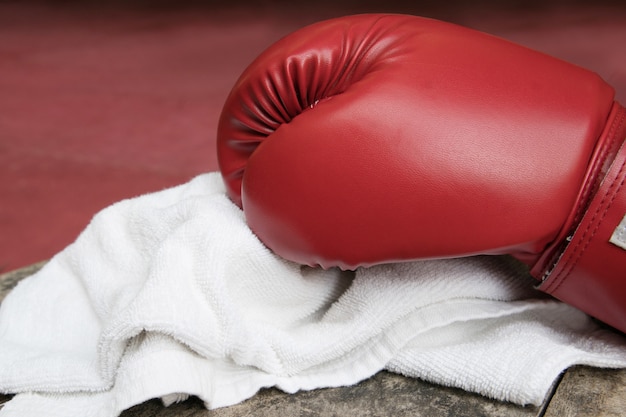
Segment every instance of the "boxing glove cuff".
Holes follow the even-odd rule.
[[[538,288],[569,304],[626,333],[626,253],[626,146],[623,142],[626,138],[626,110],[617,103],[611,115],[606,134],[613,146],[617,145],[618,150],[607,172],[583,213],[582,219],[571,236],[565,240],[566,246],[557,256],[557,261],[545,271],[543,280]]]

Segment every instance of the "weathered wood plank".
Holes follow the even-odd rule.
[[[513,404],[493,401],[478,395],[452,388],[441,387],[421,381],[386,372],[381,372],[373,377],[354,386],[301,392],[289,395],[275,389],[262,390],[254,397],[240,404],[207,412],[200,400],[193,399],[164,408],[159,401],[151,401],[132,408],[123,413],[122,417],[171,417],[175,416],[196,417],[242,417],[246,416],[267,417],[281,415],[307,417],[355,416],[363,417],[374,416],[422,417],[455,416],[490,417],[526,417],[537,416],[539,411],[537,407],[521,407]]]
[[[586,367],[573,367],[565,374],[546,410],[544,417],[622,417],[626,415],[626,369],[615,370]]]

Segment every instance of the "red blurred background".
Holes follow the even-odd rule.
[[[448,1],[442,2],[380,0],[368,1],[205,1],[187,2],[96,1],[0,2],[0,273],[49,258],[73,241],[95,213],[115,201],[179,184],[200,173],[216,170],[215,133],[221,105],[240,72],[257,54],[280,37],[304,25],[325,18],[360,12],[400,12],[435,17],[486,31],[551,54],[596,71],[617,88],[617,98],[626,103],[626,4],[615,1]]]

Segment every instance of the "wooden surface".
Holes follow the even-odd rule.
[[[552,392],[541,407],[530,406],[524,407],[488,399],[479,395],[452,388],[443,387],[386,372],[382,372],[355,386],[302,392],[289,395],[275,389],[262,390],[255,397],[235,406],[209,411],[196,397],[165,408],[159,400],[152,400],[129,409],[122,413],[122,417],[232,417],[299,416],[303,417],[354,416],[364,417],[371,416],[423,417],[454,416],[490,417],[614,417],[626,415],[626,370],[607,370],[585,367],[574,367],[566,372],[561,380],[556,382]],[[37,271],[44,263],[41,263],[0,276],[0,302],[19,281]],[[0,407],[12,396],[0,394]]]
[[[550,402],[544,417],[568,417],[572,416],[583,417],[621,417],[626,416],[626,370],[611,370],[583,367],[576,367],[569,370],[564,376]]]

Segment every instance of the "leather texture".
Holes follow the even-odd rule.
[[[546,272],[546,278],[538,288],[552,295],[593,315],[597,318],[626,332],[626,249],[611,242],[611,237],[620,224],[626,213],[626,146],[623,141],[626,137],[626,110],[617,105],[607,129],[606,135],[609,140],[619,144],[621,148],[612,163],[598,190],[584,214],[572,237],[567,240],[567,245],[553,269]]]
[[[287,36],[266,50],[243,72],[226,101],[218,126],[218,158],[230,198],[243,208],[249,226],[268,247],[281,256],[304,265],[350,269],[387,262],[491,254],[510,254],[528,264],[539,279],[550,273],[597,192],[619,148],[619,140],[607,139],[607,122],[619,112],[612,88],[594,73],[493,36],[451,24],[415,16],[370,14],[338,18],[309,26]]]

